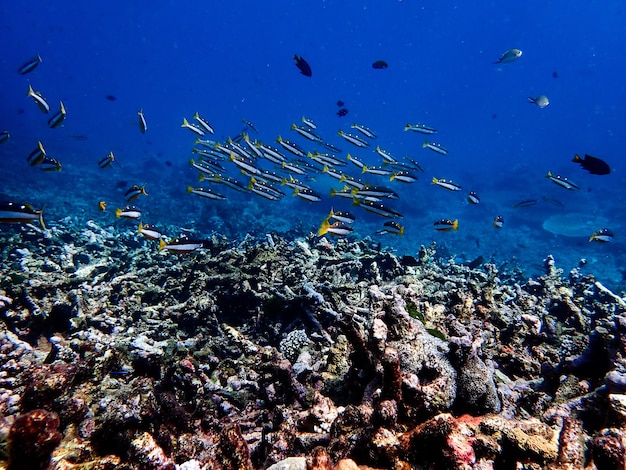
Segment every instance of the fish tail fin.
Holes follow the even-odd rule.
[[[459,223],[457,218],[456,221],[455,219],[452,225],[452,227],[454,230],[458,230],[458,227]]]
[[[400,226],[399,235],[399,236],[403,236],[404,232],[405,226]]]
[[[583,159],[577,154],[576,153],[572,161],[578,163],[583,161]]]
[[[332,188],[331,188],[330,192],[330,196],[333,197],[336,195],[337,191],[336,189]]]
[[[439,180],[435,177],[433,177],[431,183],[432,184],[436,184]]]
[[[322,236],[327,233],[330,226],[329,220],[328,219],[324,219],[324,220],[320,226],[319,230],[318,228],[317,236]]]
[[[429,146],[429,142],[427,140],[423,143],[422,147],[425,148]]]
[[[392,172],[392,175],[391,173],[389,181],[392,181],[396,178],[397,174],[396,172]]]
[[[193,117],[193,118],[197,120],[199,117],[199,113],[196,111]]]
[[[192,192],[194,188],[192,186],[188,185],[186,189],[187,194],[188,193],[191,193]]]
[[[45,222],[43,218],[43,212],[44,208],[42,206],[42,208],[39,212],[39,222],[44,230],[48,230],[47,229]]]
[[[189,125],[189,123],[186,118],[183,118],[183,122],[181,126],[182,127],[188,127]]]
[[[407,123],[404,128],[405,131],[407,131],[411,129],[411,124],[409,123]]]
[[[115,212],[116,219],[117,218],[119,218],[121,216],[122,210],[123,209],[117,208]]]
[[[160,239],[159,244],[159,252],[166,248],[166,242],[162,239]]]
[[[138,233],[141,233],[144,227],[142,223],[143,222],[140,222],[138,228]]]
[[[362,173],[366,173],[368,170],[368,169],[367,165],[363,165],[362,169]]]
[[[549,178],[553,176],[551,172],[552,171],[548,171],[547,176],[546,174],[546,178]]]

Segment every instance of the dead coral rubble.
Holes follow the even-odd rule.
[[[138,244],[127,234],[117,236],[93,224],[75,237],[56,236],[12,250],[5,248],[0,296],[0,459],[9,468],[67,468],[170,469],[251,469],[458,468],[624,468],[626,408],[626,301],[589,277],[573,271],[566,279],[548,257],[544,276],[533,279],[502,282],[494,264],[471,267],[435,259],[436,247],[422,247],[416,257],[397,258],[361,242],[342,240],[333,245],[313,237],[290,242],[274,236],[270,245],[247,239],[235,247],[215,238],[210,249],[182,257],[158,255],[153,246]],[[24,467],[15,466],[29,457],[34,462]]]

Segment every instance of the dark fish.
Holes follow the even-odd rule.
[[[60,110],[48,120],[48,126],[51,128],[55,128],[60,126],[63,122],[66,116],[66,110],[62,101],[60,101]]]
[[[496,228],[502,228],[504,224],[504,218],[500,215],[499,215],[494,219],[493,226]]]
[[[545,201],[553,204],[561,208],[565,207],[564,206],[564,204],[558,200],[551,197],[545,196],[543,198],[544,202]]]
[[[143,113],[143,111],[141,108],[138,112],[139,120],[139,124],[140,130],[142,134],[146,132],[147,130],[147,122]]]
[[[38,220],[42,227],[46,230],[46,228],[43,218],[43,209],[39,210],[35,210],[31,205],[11,202],[0,202],[0,223],[13,223],[17,224],[28,223]]]
[[[336,103],[338,107],[342,107],[346,104],[341,100],[338,100],[337,103]]]
[[[18,70],[18,74],[24,75],[32,71],[42,62],[42,58],[38,55],[25,62]]]
[[[106,95],[105,98],[106,100],[111,101],[116,101],[117,98],[113,95]]]
[[[342,108],[336,113],[339,117],[343,117],[347,115],[348,113],[348,109],[344,108]]]
[[[603,160],[599,158],[586,154],[584,158],[581,158],[577,153],[572,161],[581,164],[582,168],[588,171],[592,174],[599,175],[607,175],[611,173],[611,170],[608,164]]]
[[[525,200],[518,202],[513,205],[513,208],[519,208],[528,207],[534,205],[539,201],[535,199],[531,199],[529,200]]]
[[[303,75],[310,77],[312,76],[312,71],[310,65],[300,56],[294,55],[294,58],[295,64]]]
[[[9,141],[10,137],[9,131],[5,131],[7,130],[0,132],[0,144],[7,143],[5,142]]]
[[[385,69],[388,67],[388,63],[383,60],[376,60],[372,65],[373,68],[376,69]]]
[[[145,185],[139,186],[135,184],[131,188],[126,191],[124,195],[128,202],[133,202],[141,195],[148,195],[148,194],[145,189]]]

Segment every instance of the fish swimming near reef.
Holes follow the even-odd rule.
[[[582,159],[577,153],[573,158],[572,162],[579,163],[583,169],[587,170],[590,174],[599,175],[607,175],[611,173],[611,168],[605,161],[601,159],[587,154]]]
[[[43,208],[39,210],[35,210],[31,205],[27,204],[3,201],[5,202],[0,202],[0,223],[11,224],[23,224],[30,223],[34,221],[39,221],[43,229],[47,229],[43,217]]]
[[[449,219],[441,219],[443,220],[435,221],[434,226],[435,230],[440,231],[444,231],[458,230],[458,228],[459,224],[458,219],[453,220]]]
[[[328,233],[329,234],[335,236],[341,237],[346,236],[352,233],[353,229],[350,225],[341,221],[337,220],[331,224],[328,218],[325,218],[317,232],[317,236],[322,236]]]
[[[145,195],[147,196],[148,194],[145,189],[145,185],[139,186],[135,184],[125,192],[125,195],[124,195],[128,202],[132,202],[136,200],[140,195]]]
[[[51,117],[48,121],[48,126],[51,128],[55,128],[61,126],[66,117],[66,109],[62,101],[60,101],[60,108],[58,112]]]
[[[166,241],[161,238],[159,245],[159,252],[163,251],[167,251],[178,254],[182,254],[189,253],[202,248],[206,248],[207,242],[204,240],[193,240],[186,237],[181,237]]]

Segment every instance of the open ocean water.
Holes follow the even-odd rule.
[[[42,208],[49,227],[68,219],[79,228],[90,220],[122,230],[136,230],[137,222],[115,218],[115,209],[127,206],[124,194],[133,184],[144,185],[148,194],[133,202],[144,212],[140,221],[158,225],[172,238],[187,230],[199,239],[216,233],[237,241],[249,233],[262,242],[267,232],[294,239],[316,231],[331,209],[349,211],[356,217],[350,238],[368,238],[399,254],[415,254],[420,246],[436,242],[440,257],[466,263],[480,257],[528,276],[543,272],[542,261],[549,253],[566,273],[586,260],[580,272],[591,273],[613,289],[626,290],[624,202],[626,183],[624,175],[626,68],[623,58],[625,13],[621,2],[433,2],[401,1],[145,2],[3,2],[0,7],[3,53],[0,62],[0,131],[8,130],[11,139],[0,145],[1,198]],[[213,125],[216,134],[202,137],[223,143],[244,131],[257,140],[281,149],[291,162],[298,159],[275,142],[280,135],[308,151],[330,152],[319,143],[311,142],[291,130],[293,123],[303,127],[302,116],[315,120],[319,137],[342,150],[334,155],[347,165],[336,168],[348,175],[395,190],[399,198],[382,202],[402,215],[403,236],[377,234],[387,219],[352,205],[352,199],[329,196],[331,189],[341,190],[344,184],[321,172],[294,176],[323,197],[318,203],[292,196],[292,189],[276,184],[287,195],[272,201],[249,192],[238,192],[213,181],[198,182],[198,172],[190,164],[197,135],[181,126],[184,117],[191,122],[196,111]],[[383,166],[377,145],[404,163],[406,155],[420,164],[417,183],[403,183],[364,173],[346,160],[348,152],[370,166]],[[38,142],[63,165],[61,172],[46,172],[26,161]],[[611,165],[611,175],[591,175],[572,160],[575,154],[596,156]],[[187,186],[212,188],[227,199],[208,200],[186,192]],[[249,186],[251,178],[226,159],[223,172]],[[52,110],[45,115],[27,93],[29,84],[48,101]],[[58,111],[60,99],[68,112],[62,126],[49,129],[48,119]],[[590,235],[606,227],[615,235],[611,243],[589,242]],[[430,136],[404,130],[407,123],[429,125],[439,132]],[[17,68],[38,54],[44,60],[33,71],[21,76]],[[578,190],[566,190],[545,176],[550,172],[576,183]],[[356,147],[337,134],[340,130],[365,138],[368,148]],[[507,49],[523,50],[521,58],[509,63],[494,63]],[[442,219],[458,220],[458,230],[438,232],[433,224]],[[289,178],[290,173],[261,158],[254,165]],[[454,181],[462,190],[448,191],[431,183],[433,177]],[[310,77],[300,74],[293,55],[302,56],[313,70]],[[447,156],[422,147],[425,140],[437,142],[448,150]],[[377,138],[367,138],[351,127],[355,122],[375,131]],[[541,109],[527,100],[544,94],[550,105]],[[97,164],[112,151],[116,161],[105,169]],[[138,111],[142,109],[148,126],[145,134],[140,131]],[[479,205],[467,201],[470,190],[480,197]],[[500,229],[492,224],[499,214],[505,221]],[[386,61],[387,68],[373,68],[375,61]],[[513,207],[527,200],[538,201],[527,207]],[[108,203],[105,212],[98,209],[100,200]]]

